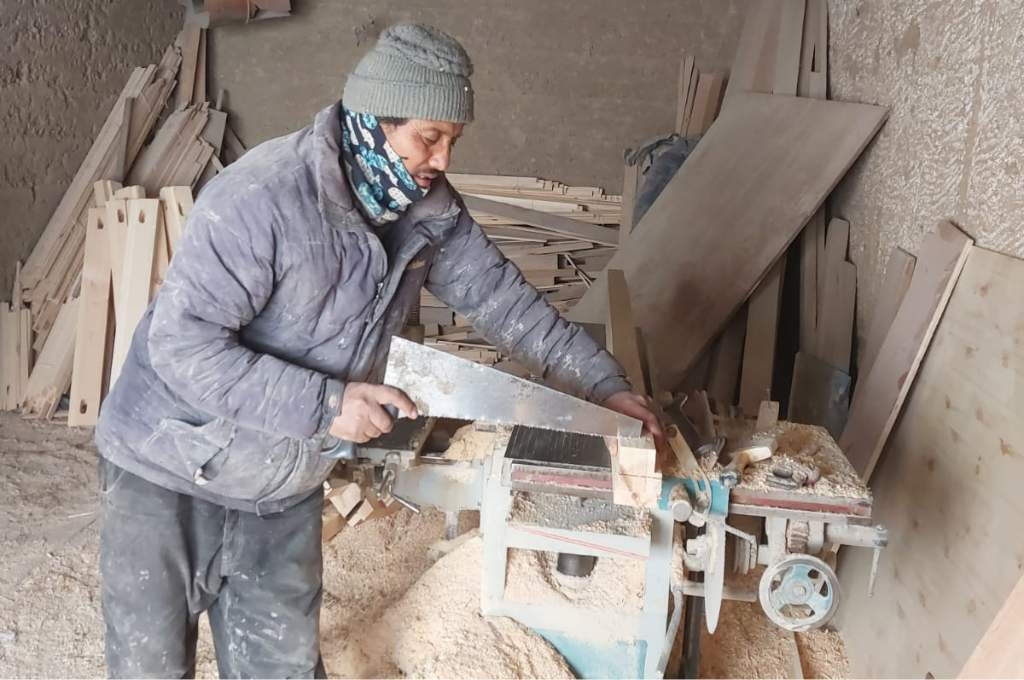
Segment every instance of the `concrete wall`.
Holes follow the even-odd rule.
[[[436,25],[462,41],[474,62],[477,119],[459,142],[453,167],[454,171],[534,175],[621,192],[623,148],[672,129],[674,124],[679,56],[683,48],[695,53],[701,68],[725,70],[731,62],[742,21],[745,0],[589,0],[582,2],[467,0],[298,0],[294,18],[216,29],[210,41],[213,86],[227,89],[227,101],[241,139],[249,146],[308,124],[315,112],[340,97],[345,77],[382,29],[397,20],[420,20]]]
[[[3,0],[0,4],[0,22],[4,35],[0,45],[0,199],[0,299],[8,300],[16,261],[27,257],[91,145],[133,67],[155,62],[178,32],[182,21],[182,7],[172,0],[35,0]]]
[[[879,135],[833,197],[833,213],[851,220],[851,256],[858,268],[858,328],[862,336],[878,293],[888,253],[895,245],[916,253],[924,234],[941,218],[950,218],[982,246],[1024,257],[1024,95],[1024,1],[1020,0],[831,0],[830,5],[830,79],[833,99],[890,105],[891,115]]]

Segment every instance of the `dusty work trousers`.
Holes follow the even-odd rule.
[[[322,578],[321,525],[322,496],[319,492],[284,512],[262,517],[233,510],[156,486],[102,459],[99,468],[103,521],[101,539],[102,606],[106,627],[106,662],[111,677],[188,677],[194,675],[199,614],[208,611],[220,678],[325,677],[319,653],[319,618]]]

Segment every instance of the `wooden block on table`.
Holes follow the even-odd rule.
[[[127,201],[126,211],[128,218],[127,238],[124,247],[124,260],[120,290],[120,300],[118,304],[113,358],[111,362],[111,386],[115,383],[129,350],[135,329],[149,304],[157,235],[162,218],[159,199],[134,199]]]
[[[839,444],[862,479],[868,481],[894,425],[974,241],[951,223],[944,221],[925,237],[910,285],[869,373],[860,381],[854,396],[847,423],[839,440]]]
[[[640,437],[605,437],[612,458],[613,468],[618,474],[648,476],[660,474],[657,468],[657,452],[653,438],[649,436]]]
[[[617,474],[612,474],[613,489],[613,504],[635,507],[654,507],[657,503],[661,492],[662,480],[660,475],[649,476]]]
[[[100,404],[103,397],[104,373],[106,362],[107,337],[111,287],[110,250],[104,225],[106,210],[93,208],[88,211],[88,220],[72,375],[68,426],[94,426],[97,421]]]
[[[342,517],[348,518],[353,511],[363,499],[363,493],[359,484],[353,483],[349,483],[339,488],[333,489],[326,495],[326,499],[335,507]]]

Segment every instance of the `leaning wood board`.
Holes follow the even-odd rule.
[[[869,374],[857,386],[846,426],[839,441],[840,446],[862,479],[868,481],[897,418],[908,392],[972,246],[972,240],[949,222],[942,222],[925,237],[910,286],[884,340]]]
[[[132,199],[127,202],[126,209],[128,222],[127,237],[124,248],[124,259],[113,354],[109,384],[114,385],[129,351],[135,329],[142,318],[150,301],[151,284],[157,236],[162,215],[159,199]]]
[[[883,123],[888,111],[881,107],[765,94],[737,94],[646,214],[625,247],[619,249],[609,266],[624,270],[630,286],[635,318],[649,346],[653,380],[669,388],[682,379],[695,359],[723,327],[838,182]],[[600,278],[569,314],[574,320],[600,322],[604,320],[607,292]]]
[[[912,279],[916,261],[914,257],[902,249],[894,248],[887,263],[884,278],[872,309],[860,366],[860,370],[865,376],[869,373],[883,341],[896,315]]]
[[[1024,316],[1019,294],[1024,287],[1024,261],[973,247],[918,373],[912,393],[873,479],[874,521],[888,527],[890,541],[881,558],[874,597],[865,597],[872,559],[871,550],[843,549],[838,572],[846,595],[837,619],[851,660],[850,677],[955,677],[1019,580],[1024,559],[1024,535],[1019,528],[1024,512],[1024,496],[1019,488],[1024,475],[1024,393],[1020,388],[1024,367],[1024,343],[1020,342]],[[929,266],[923,253],[918,259],[917,269]]]
[[[68,419],[68,426],[94,426],[97,421],[100,403],[103,396],[103,384],[107,344],[108,318],[111,302],[111,284],[110,251],[105,226],[106,210],[98,208],[89,208],[88,221],[75,345]]]

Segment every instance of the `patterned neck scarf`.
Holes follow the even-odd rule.
[[[341,160],[349,182],[362,207],[364,213],[376,227],[395,221],[413,202],[425,196],[428,191],[417,185],[405,167],[403,161],[387,141],[384,133],[376,117],[370,114],[352,112],[342,105],[340,114],[342,130]]]

